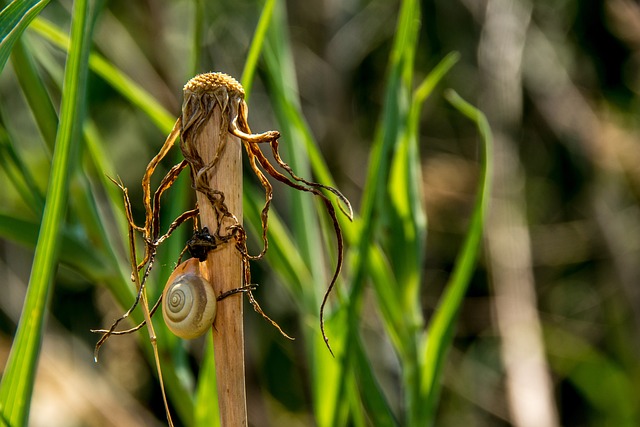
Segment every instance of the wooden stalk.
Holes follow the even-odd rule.
[[[214,345],[216,376],[221,423],[221,427],[247,426],[244,355],[243,314],[243,299],[241,293],[218,302],[217,313],[212,332]],[[224,196],[224,204],[242,225],[242,145],[240,140],[227,132],[228,120],[223,116],[229,113],[216,101],[211,112],[192,137],[192,146],[201,158],[204,165],[208,165],[215,161],[216,166],[207,172],[209,188],[220,191]],[[207,266],[210,273],[208,278],[213,287],[217,296],[225,292],[243,286],[242,256],[235,246],[235,239],[231,239],[208,253]],[[219,212],[216,211],[205,193],[196,191],[200,214],[201,226],[213,230],[217,229]],[[193,170],[192,177],[199,172]]]

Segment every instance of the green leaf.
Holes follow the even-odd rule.
[[[157,102],[153,96],[143,89],[127,76],[110,63],[102,56],[96,53],[91,53],[89,59],[89,63],[91,70],[101,77],[124,97],[146,114],[154,123],[154,124],[166,134],[170,133],[176,118],[172,115]],[[59,29],[51,23],[41,18],[37,18],[33,23],[30,29],[36,32],[64,50],[68,50],[69,42],[69,38]]]
[[[367,356],[360,340],[355,345],[355,358],[356,362],[354,365],[356,369],[356,374],[360,388],[367,390],[362,393],[364,405],[370,418],[375,421],[375,425],[381,427],[391,427],[398,426],[399,424],[392,411],[373,373],[370,360]]]
[[[213,342],[212,337],[208,336],[206,340],[204,353],[201,371],[199,375],[195,401],[195,427],[216,427],[220,426],[220,415],[218,405],[215,364]]]
[[[409,326],[422,326],[422,319],[419,298],[421,279],[420,272],[425,253],[426,229],[427,220],[423,207],[422,189],[421,158],[419,150],[419,122],[423,104],[438,84],[460,57],[456,52],[444,58],[424,80],[413,95],[406,120],[406,129],[399,137],[399,141],[390,168],[388,184],[389,202],[386,211],[386,220],[392,229],[389,239],[389,252],[400,289],[396,290],[400,293],[402,309],[406,314]]]
[[[269,29],[264,55],[267,71],[268,82],[276,115],[278,116],[281,134],[287,137],[280,140],[280,148],[284,161],[288,163],[299,176],[308,177],[310,172],[305,150],[300,148],[305,145],[299,143],[304,134],[292,121],[293,112],[299,108],[295,70],[289,37],[285,30],[286,26],[286,11],[282,4],[278,3],[274,10],[273,23]],[[324,253],[316,209],[313,203],[313,198],[310,194],[284,188],[274,188],[274,193],[280,192],[289,195],[291,203],[291,211],[295,212],[290,223],[290,229],[304,260],[311,271],[316,284],[326,284],[326,273],[321,261],[324,257]],[[305,294],[311,298],[319,299],[319,292]]]
[[[251,91],[258,60],[262,52],[268,29],[270,25],[276,0],[266,0],[265,4],[262,10],[260,18],[253,38],[249,50],[242,75],[241,81],[245,91],[245,99],[248,101]]]
[[[42,10],[48,4],[49,0],[14,0],[0,12],[0,72],[4,68],[14,45],[31,22]]]
[[[109,268],[104,264],[104,260],[96,256],[95,253],[87,242],[80,241],[71,233],[67,230],[63,229],[60,233],[60,245],[59,260],[80,272],[88,278],[92,280],[99,280],[107,278],[111,275]],[[34,248],[39,234],[39,224],[22,219],[16,218],[13,216],[0,213],[0,236],[28,248]],[[83,254],[81,257],[77,254]]]
[[[25,203],[31,210],[35,217],[40,217],[44,206],[44,198],[34,179],[16,148],[12,140],[6,132],[0,128],[0,164],[4,170],[16,191],[22,198]]]
[[[429,424],[434,423],[436,407],[440,392],[440,381],[446,356],[452,342],[457,316],[476,264],[477,257],[480,250],[483,228],[490,196],[492,168],[492,136],[486,117],[451,90],[447,92],[447,99],[456,109],[475,123],[483,141],[483,153],[481,173],[477,196],[468,231],[455,264],[454,270],[428,329],[423,336],[423,342],[420,354],[420,384],[421,404],[417,407],[418,413],[416,419]]]
[[[374,236],[378,226],[378,217],[380,206],[386,198],[384,193],[386,189],[385,183],[389,178],[392,156],[405,132],[408,109],[408,100],[411,81],[408,70],[413,68],[413,59],[419,22],[416,18],[421,13],[417,1],[410,0],[403,2],[398,19],[398,26],[391,55],[389,75],[386,86],[384,106],[379,128],[377,129],[369,161],[367,178],[362,200],[360,232],[356,254],[354,258],[350,313],[352,317],[357,317],[359,312],[359,300],[368,272],[368,261],[369,249],[375,240]]]
[[[90,10],[87,0],[77,0],[74,5],[70,50],[65,69],[65,75],[60,122],[55,145],[49,186],[24,307],[0,387],[0,411],[3,420],[12,426],[26,426],[38,359],[46,309],[58,260],[61,230],[66,210],[70,170],[74,168],[73,162],[84,114],[84,101],[88,69],[87,64],[91,38],[91,27]]]
[[[15,72],[17,78],[42,135],[49,149],[53,150],[58,122],[57,114],[42,80],[37,72],[35,64],[23,40],[19,40],[14,47],[12,54],[12,62]]]
[[[376,131],[369,161],[366,182],[362,200],[361,219],[357,224],[359,232],[355,253],[353,257],[351,287],[348,309],[349,313],[347,325],[349,332],[346,336],[346,352],[342,365],[343,372],[350,372],[354,354],[352,347],[357,339],[360,309],[362,304],[362,295],[365,282],[369,276],[369,248],[376,243],[375,235],[379,228],[379,218],[384,209],[386,186],[389,176],[393,154],[406,131],[415,52],[419,27],[420,6],[416,0],[408,0],[403,2],[399,13],[396,33],[391,53],[382,114],[379,126]],[[346,387],[347,375],[341,375],[342,383],[334,397],[338,403],[343,400]],[[361,393],[367,393],[367,389],[362,389]]]
[[[424,80],[414,93],[406,120],[406,130],[399,137],[399,142],[390,167],[390,174],[387,186],[389,195],[386,210],[386,220],[392,230],[388,239],[390,248],[388,252],[390,259],[382,262],[380,254],[370,253],[369,257],[377,257],[378,261],[369,260],[369,271],[373,271],[385,262],[389,262],[394,275],[392,287],[387,281],[373,280],[379,308],[385,319],[384,323],[394,342],[397,351],[404,359],[415,359],[416,333],[424,327],[420,303],[420,291],[422,283],[421,269],[425,253],[426,229],[426,215],[423,209],[421,165],[419,149],[419,123],[422,106],[435,87],[458,60],[459,54],[453,53],[444,58]]]
[[[306,349],[314,380],[312,392],[316,422],[319,426],[337,426],[349,416],[349,408],[362,410],[361,405],[352,406],[347,399],[336,399],[340,385],[345,380],[341,372],[341,361],[332,358],[320,336],[318,321],[320,300],[329,282],[324,260],[330,252],[326,249],[334,245],[333,241],[324,239],[313,197],[309,194],[282,188],[275,188],[273,193],[282,192],[290,196],[290,218],[289,225],[294,246],[290,247],[287,256],[293,252],[304,261],[311,280],[295,284],[288,283],[294,293],[300,290],[300,304],[303,308],[304,332],[312,337]],[[275,6],[273,19],[264,52],[266,67],[267,83],[276,114],[279,120],[279,129],[283,137],[280,143],[281,152],[284,159],[299,175],[310,178],[310,158],[321,166],[320,156],[306,124],[302,117],[291,47],[286,28],[286,15],[282,4]],[[339,352],[341,347],[340,342],[346,340],[340,336],[346,331],[345,323],[346,317],[335,312],[327,316],[325,326],[333,347]],[[315,175],[324,184],[333,184],[330,175]],[[353,373],[348,376],[353,380]]]

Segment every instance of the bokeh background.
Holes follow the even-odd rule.
[[[466,231],[478,181],[478,134],[472,125],[442,99],[442,88],[453,88],[487,114],[495,139],[494,185],[482,256],[461,310],[454,342],[447,361],[436,426],[640,426],[640,149],[640,4],[632,0],[434,0],[421,3],[419,46],[416,58],[416,81],[426,75],[448,52],[459,51],[460,59],[424,106],[420,127],[420,155],[428,228],[420,304],[427,319],[434,313]],[[338,185],[358,210],[374,133],[380,116],[399,3],[391,0],[322,0],[285,3],[303,112]],[[164,413],[157,380],[138,346],[143,335],[113,338],[104,348],[97,366],[91,353],[97,337],[88,329],[107,325],[123,311],[107,290],[62,263],[56,277],[31,412],[32,426],[163,425]],[[222,71],[239,77],[261,8],[260,1],[112,1],[105,5],[94,34],[94,48],[161,101],[166,110],[179,115],[182,87],[193,72]],[[246,329],[249,418],[254,426],[313,425],[307,369],[298,349],[247,308]],[[90,75],[87,108],[118,175],[130,189],[132,200],[141,200],[139,181],[146,165],[166,136],[95,74]],[[27,107],[10,64],[0,73],[0,126],[19,140],[39,189],[46,189],[48,154]],[[20,313],[33,258],[33,249],[3,237],[0,241],[0,362],[6,358]],[[361,331],[372,351],[371,360],[389,402],[401,412],[400,366],[381,328],[376,309],[365,304]],[[295,335],[298,327],[296,306],[266,263],[255,263],[254,272],[264,310]],[[250,122],[255,131],[275,129],[274,113],[259,69],[250,102]],[[62,71],[65,54],[29,30],[25,35],[37,50],[53,81]],[[0,170],[1,212],[14,213],[25,210],[4,170]],[[68,31],[71,1],[49,3],[40,16]],[[192,55],[192,16],[196,11],[204,17],[200,55]],[[203,342],[191,343],[191,364],[197,367]],[[276,197],[276,209],[288,202]],[[51,89],[54,102],[61,92]]]

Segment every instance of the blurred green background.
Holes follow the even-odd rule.
[[[343,425],[363,425],[512,426],[640,426],[640,149],[640,4],[632,0],[439,0],[422,2],[413,20],[419,23],[412,89],[451,51],[461,56],[424,105],[418,127],[420,202],[428,217],[424,256],[418,260],[419,289],[414,302],[427,321],[434,315],[466,235],[480,177],[481,144],[475,126],[443,99],[443,88],[452,88],[486,114],[495,137],[494,180],[481,255],[462,304],[444,367],[437,411],[431,420],[411,419],[407,397],[411,376],[386,330],[377,295],[365,282],[358,328],[368,362],[392,414],[390,425],[367,412],[367,417],[337,416]],[[58,266],[50,302],[32,401],[29,426],[164,425],[165,416],[155,370],[145,353],[146,332],[108,340],[97,365],[91,353],[97,338],[88,329],[107,326],[128,307],[105,283],[122,275],[90,245],[106,236],[116,258],[126,267],[119,191],[105,182],[105,175],[119,176],[129,189],[136,217],[142,218],[140,180],[149,159],[156,153],[167,133],[154,121],[93,70],[87,76],[85,137],[102,147],[81,162],[83,179],[72,179],[64,237],[81,244]],[[360,213],[372,148],[385,106],[401,2],[387,0],[279,1],[273,27],[290,38],[290,51],[300,109],[335,182]],[[179,116],[183,84],[197,72],[221,71],[240,78],[264,3],[250,1],[111,1],[104,3],[93,30],[93,49],[156,99],[173,118]],[[265,311],[297,339],[290,343],[245,304],[247,391],[250,426],[332,425],[317,414],[323,379],[314,369],[304,329],[317,329],[317,301],[310,300],[308,314],[300,313],[298,295],[287,286],[286,266],[276,264],[286,253],[253,264],[253,280],[261,284],[256,294]],[[37,225],[48,180],[52,149],[26,97],[14,54],[0,74],[0,212],[5,223],[0,236],[0,366],[4,366],[19,319],[32,265],[36,232],[18,231],[12,217]],[[253,131],[282,130],[282,140],[294,140],[295,125],[287,130],[272,64],[260,59],[248,104]],[[57,112],[66,52],[43,35],[42,24],[35,21],[22,37]],[[202,363],[203,339],[182,345],[174,375],[189,389]],[[69,34],[72,1],[48,3],[39,16]],[[158,263],[152,295],[157,294],[188,234],[187,226]],[[380,221],[372,239],[388,249],[404,224],[374,210]],[[285,224],[296,221],[291,192],[276,184],[274,205]],[[99,232],[82,214],[83,195],[91,194],[103,228]],[[188,182],[180,183],[183,191],[172,199],[171,218],[190,202]],[[317,265],[319,286],[324,285],[335,260],[330,238],[326,266]],[[385,175],[380,187],[387,190],[373,205],[384,206],[397,190]],[[9,146],[18,151],[28,173],[17,169]],[[414,249],[407,245],[394,258],[411,257]],[[296,147],[287,146],[281,155],[289,162]],[[357,383],[347,385],[345,396],[357,395]],[[246,176],[246,188],[257,190],[255,177]],[[347,256],[346,278],[357,262]],[[15,175],[32,177],[32,182],[12,179]],[[329,338],[340,333],[328,323]],[[87,156],[87,147],[72,156]],[[348,299],[343,289],[337,301]],[[31,203],[20,194],[33,194]]]

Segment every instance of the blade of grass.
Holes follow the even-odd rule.
[[[346,338],[346,351],[342,360],[342,372],[349,372],[354,360],[355,352],[351,349],[357,338],[359,323],[359,315],[362,302],[361,296],[365,281],[368,276],[369,250],[374,240],[380,206],[386,198],[384,193],[390,169],[390,160],[401,135],[403,134],[408,110],[408,101],[411,85],[414,53],[416,48],[420,11],[418,1],[408,0],[402,3],[398,18],[397,30],[390,56],[390,68],[385,90],[384,105],[379,127],[376,131],[369,161],[368,172],[361,206],[361,220],[358,225],[360,232],[352,266],[351,288],[348,308],[349,314],[346,326],[349,332]],[[337,402],[343,401],[346,385],[347,375],[341,375],[341,383],[337,392],[332,397]]]
[[[405,314],[405,327],[413,329],[422,327],[423,322],[420,305],[421,266],[425,251],[426,231],[427,218],[423,208],[422,191],[421,159],[419,151],[419,122],[423,104],[438,84],[460,57],[456,52],[445,57],[422,82],[414,92],[406,122],[406,130],[401,136],[391,165],[388,185],[389,199],[386,222],[392,224],[394,231],[389,238],[390,255],[397,281],[400,286],[397,290],[400,298],[401,309]],[[394,299],[382,301],[382,303],[390,302]]]
[[[91,36],[90,10],[87,0],[77,0],[74,5],[70,51],[66,64],[60,123],[56,139],[49,187],[26,297],[21,317],[0,387],[0,410],[3,420],[10,425],[17,426],[26,425],[34,382],[46,310],[56,265],[60,239],[58,238],[64,221],[68,193],[69,171],[74,168],[71,164],[73,148],[78,142],[80,129],[84,114],[83,108],[88,69],[87,65]]]
[[[281,141],[283,156],[298,175],[309,177],[309,165],[304,141],[306,132],[295,112],[300,110],[297,86],[290,43],[286,29],[286,14],[282,4],[278,3],[275,7],[273,19],[264,51],[268,87],[283,137]],[[302,290],[302,300],[301,305],[305,311],[302,318],[319,318],[319,302],[328,282],[325,267],[325,246],[314,202],[309,195],[290,191],[292,219],[290,225],[296,246],[312,277],[312,281],[295,285]],[[313,378],[313,395],[316,420],[319,426],[338,425],[333,420],[348,413],[349,403],[346,399],[334,399],[340,380],[339,364],[331,357],[317,331],[318,327],[308,328],[306,322],[303,330],[309,337],[308,356]],[[335,329],[333,319],[328,315],[325,323],[332,345],[339,346],[338,337],[341,333]]]
[[[421,264],[424,257],[424,243],[426,236],[426,215],[423,210],[418,139],[420,113],[424,102],[436,86],[459,58],[458,53],[448,55],[442,60],[417,88],[413,97],[407,120],[407,131],[401,136],[395,156],[392,162],[388,186],[390,205],[388,211],[389,221],[396,225],[390,239],[392,250],[389,251],[394,267],[388,267],[394,271],[393,286],[388,285],[389,280],[373,280],[373,286],[376,293],[378,305],[384,320],[383,324],[391,337],[395,348],[407,364],[416,359],[415,335],[422,327],[423,322],[419,300],[419,294],[421,282]],[[370,251],[370,257],[377,257],[376,261],[369,262],[369,271],[374,270],[387,261],[380,255]]]
[[[30,108],[36,121],[41,134],[49,149],[53,150],[58,122],[58,118],[57,114],[42,80],[38,75],[34,61],[27,48],[25,42],[21,39],[15,45],[12,54],[12,62],[16,76]]]
[[[60,232],[59,238],[60,242],[59,260],[73,268],[92,280],[103,280],[111,275],[110,270],[102,258],[95,256],[95,252],[90,247],[87,242],[80,241],[74,234],[63,228]],[[37,223],[14,217],[16,216],[0,213],[0,236],[5,239],[12,241],[26,248],[35,248],[40,226]],[[78,254],[84,254],[78,258]]]
[[[460,112],[475,123],[482,139],[484,148],[478,193],[467,234],[455,264],[454,270],[429,327],[423,335],[420,364],[420,403],[416,408],[416,420],[420,420],[421,425],[433,425],[440,388],[440,382],[446,355],[452,343],[455,321],[475,267],[481,243],[483,226],[490,197],[492,166],[492,138],[490,128],[485,116],[481,112],[461,98],[451,89],[446,95],[447,100]]]
[[[405,128],[398,136],[399,141],[390,168],[388,185],[389,203],[385,205],[383,221],[389,228],[387,242],[389,261],[394,272],[397,285],[391,290],[385,285],[377,281],[373,282],[377,297],[378,306],[383,316],[385,328],[388,332],[394,325],[398,330],[394,334],[404,338],[393,343],[401,361],[408,425],[419,425],[420,420],[415,417],[415,408],[420,405],[419,394],[417,345],[424,323],[420,301],[420,293],[422,282],[422,264],[425,254],[426,230],[427,220],[423,205],[421,182],[421,157],[419,151],[419,123],[422,106],[435,87],[458,60],[459,55],[454,53],[447,56],[432,70],[414,92],[406,118]],[[385,315],[393,312],[400,313],[400,318],[390,319]]]
[[[0,71],[4,68],[14,45],[19,38],[32,21],[41,11],[48,4],[49,0],[14,0],[0,12]]]
[[[280,145],[287,161],[299,176],[309,176],[309,170],[305,152],[301,148],[298,129],[291,125],[287,115],[289,105],[298,105],[298,101],[290,89],[297,86],[294,67],[289,38],[285,31],[287,19],[283,3],[277,3],[273,15],[273,24],[269,28],[264,55],[267,71],[267,79],[269,84],[275,111],[278,116],[281,134],[288,136],[280,141]],[[317,216],[311,197],[298,191],[289,191],[292,212],[297,212],[292,218],[291,225],[292,233],[303,258],[311,271],[316,283],[325,283],[326,274],[322,267],[323,251],[320,244],[321,238]]]
[[[363,397],[362,402],[370,419],[375,420],[375,425],[381,427],[392,427],[400,425],[392,411],[385,397],[377,380],[373,374],[371,363],[359,338],[355,346],[355,362],[356,374],[359,388],[368,391],[362,393]]]
[[[91,69],[108,83],[126,99],[145,113],[164,134],[169,134],[175,122],[175,116],[171,114],[163,107],[158,103],[156,99],[127,76],[111,64],[102,56],[96,53],[92,53],[89,58],[89,64]],[[59,28],[45,19],[39,18],[32,23],[30,29],[36,32],[59,47],[64,50],[68,50],[69,43],[69,39]]]
[[[11,138],[4,130],[0,128],[0,164],[5,171],[14,188],[35,216],[37,218],[41,217],[42,212],[44,205],[44,198],[33,177],[29,171],[25,163],[15,148]]]
[[[251,91],[257,64],[263,49],[266,37],[271,21],[273,15],[273,11],[276,3],[275,0],[266,0],[259,19],[247,56],[244,69],[242,74],[241,81],[245,91],[245,99],[248,103]]]
[[[196,390],[195,405],[195,413],[194,415],[195,421],[194,427],[220,427],[220,420],[217,391],[213,340],[205,339],[205,350],[200,374],[198,380],[198,385]]]

